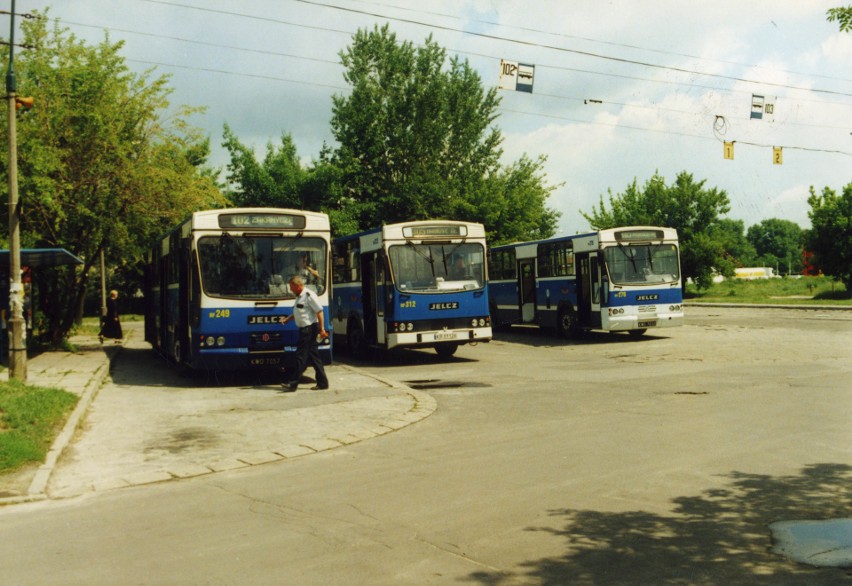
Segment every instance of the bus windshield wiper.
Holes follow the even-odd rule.
[[[626,249],[621,243],[618,243],[618,248],[627,259],[631,262],[634,272],[638,271],[636,264],[635,257],[627,254]]]
[[[432,275],[432,277],[435,277],[434,259],[432,258],[431,251],[431,247],[428,247],[429,255],[420,250],[420,246],[416,245],[407,239],[406,245],[412,247],[412,248],[416,254],[424,259],[430,264]]]

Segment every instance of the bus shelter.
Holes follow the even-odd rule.
[[[63,248],[38,248],[36,249],[21,249],[20,254],[20,263],[22,270],[22,281],[24,288],[24,316],[26,323],[28,340],[31,336],[32,321],[30,313],[33,306],[32,299],[32,277],[33,271],[54,266],[84,264],[81,259]],[[3,362],[7,361],[9,337],[8,329],[10,286],[9,276],[10,264],[10,250],[0,250],[0,331],[0,356]]]

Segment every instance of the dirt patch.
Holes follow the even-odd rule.
[[[26,495],[40,464],[32,464],[23,467],[15,471],[0,474],[0,498],[13,497]]]

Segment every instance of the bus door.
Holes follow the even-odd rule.
[[[535,259],[524,259],[519,261],[518,266],[519,289],[522,323],[530,323],[535,320],[536,312],[536,291],[535,272],[534,267]]]
[[[601,302],[601,278],[598,252],[576,254],[578,271],[577,286],[577,293],[578,315],[581,325],[586,326],[601,326],[600,316]]]
[[[190,309],[189,274],[188,264],[190,255],[189,250],[190,242],[188,238],[179,239],[177,250],[178,274],[178,313],[176,323],[174,356],[177,363],[181,363],[188,354],[190,343],[189,327]]]
[[[590,325],[596,327],[600,327],[602,323],[601,318],[601,299],[602,293],[601,260],[598,252],[592,252],[589,256],[589,268],[591,288],[590,289],[591,296],[590,303]]]
[[[375,255],[371,253],[365,253],[361,255],[361,265],[362,303],[364,336],[368,343],[372,343],[375,339],[376,323],[375,302],[376,292],[375,269]]]
[[[378,344],[383,345],[386,343],[386,324],[385,315],[386,311],[385,300],[385,296],[388,290],[388,284],[386,281],[386,264],[382,255],[376,252],[374,261],[375,265],[375,284],[373,290],[376,319],[376,334],[375,338]]]

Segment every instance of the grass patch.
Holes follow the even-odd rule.
[[[693,285],[688,285],[686,295],[688,300],[709,302],[774,304],[785,305],[839,305],[852,307],[852,297],[841,282],[823,276],[816,277],[759,279],[753,280],[730,279],[717,283],[705,290],[699,290]]]
[[[25,385],[19,381],[13,380],[8,382],[0,381],[0,473],[14,471],[25,464],[33,462],[39,463],[44,461],[58,430],[80,398],[75,394],[59,389]]]

